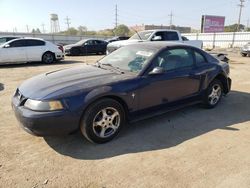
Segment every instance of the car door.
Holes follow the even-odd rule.
[[[17,40],[7,43],[6,44],[2,49],[1,47],[1,62],[9,62],[13,63],[17,62],[26,62],[27,60],[26,52],[25,49],[26,43],[24,39],[19,39],[21,40]]]
[[[95,53],[95,41],[93,40],[90,40],[86,41],[83,45],[83,53]]]
[[[31,39],[27,39],[26,42],[26,48],[27,60],[31,62],[34,61],[41,61],[42,56],[44,52],[45,44],[45,42],[41,40]]]
[[[105,41],[98,40],[94,41],[96,42],[96,46],[95,50],[96,48],[96,53],[102,52],[106,52],[107,44]]]
[[[194,59],[193,50],[188,48],[182,47],[177,48],[167,49],[160,53],[153,61],[148,73],[144,76],[143,81],[144,86],[140,88],[140,94],[139,109],[143,109],[165,104],[169,104],[195,95],[199,92],[200,80],[201,79],[199,75],[194,74],[196,68]],[[164,73],[160,74],[150,74],[149,72],[156,67],[160,67],[164,69]]]

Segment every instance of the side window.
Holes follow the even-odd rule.
[[[36,40],[28,39],[30,40],[26,40],[27,46],[44,46],[45,44],[45,42],[40,40]]]
[[[95,45],[95,41],[94,40],[90,40],[86,42],[88,45]]]
[[[155,33],[153,38],[158,37],[162,38],[161,39],[160,41],[164,41],[165,40],[164,36],[164,32],[157,32]]]
[[[9,42],[10,47],[25,47],[26,45],[26,44],[25,40],[17,40],[15,41],[14,41],[10,43]]]
[[[200,54],[201,53],[195,52],[196,63],[199,67],[199,65],[204,65],[202,64],[206,63],[206,59]]]
[[[155,66],[158,66],[164,68],[164,70],[168,71],[175,70],[188,67],[192,67],[194,65],[194,61],[192,53],[192,50],[188,49],[180,48],[176,49],[167,50],[161,53],[156,59]]]
[[[96,44],[103,44],[103,41],[96,40],[95,43]]]
[[[169,32],[165,32],[165,40],[168,41],[179,41],[179,37],[177,33],[178,32],[173,32],[167,31]]]

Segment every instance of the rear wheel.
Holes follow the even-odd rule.
[[[53,53],[51,52],[46,52],[42,57],[42,62],[47,63],[45,64],[50,64],[54,62],[55,61],[55,57]]]
[[[81,133],[90,141],[96,143],[104,143],[109,141],[116,137],[125,123],[125,115],[124,110],[121,104],[116,101],[112,99],[103,99],[96,102],[89,107],[85,112],[82,119],[80,126]]]
[[[209,86],[204,97],[204,103],[207,108],[214,108],[220,101],[223,93],[223,89],[221,81],[216,79],[217,80],[212,81]]]
[[[246,57],[247,55],[248,54],[241,53],[242,57]]]

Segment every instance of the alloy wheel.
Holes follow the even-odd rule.
[[[121,118],[119,113],[116,109],[111,107],[107,107],[99,111],[96,115],[93,121],[93,130],[96,136],[100,137],[101,138],[106,138],[112,136],[116,132],[120,125]]]

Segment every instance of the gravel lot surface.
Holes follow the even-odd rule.
[[[138,122],[129,126],[122,131],[118,138],[109,143],[102,145],[95,145],[88,142],[78,133],[69,136],[59,137],[49,137],[45,138],[32,136],[22,130],[15,118],[11,108],[11,97],[17,86],[26,79],[41,73],[79,65],[85,62],[92,63],[102,56],[66,57],[65,61],[51,65],[43,65],[39,63],[34,63],[22,65],[16,65],[0,66],[0,187],[6,188],[11,187],[90,187],[116,187],[196,187],[250,187],[250,58],[243,58],[237,53],[229,52],[231,68],[231,77],[233,81],[232,92],[222,100],[217,108],[211,110],[203,109],[198,105],[176,111],[157,117]]]

